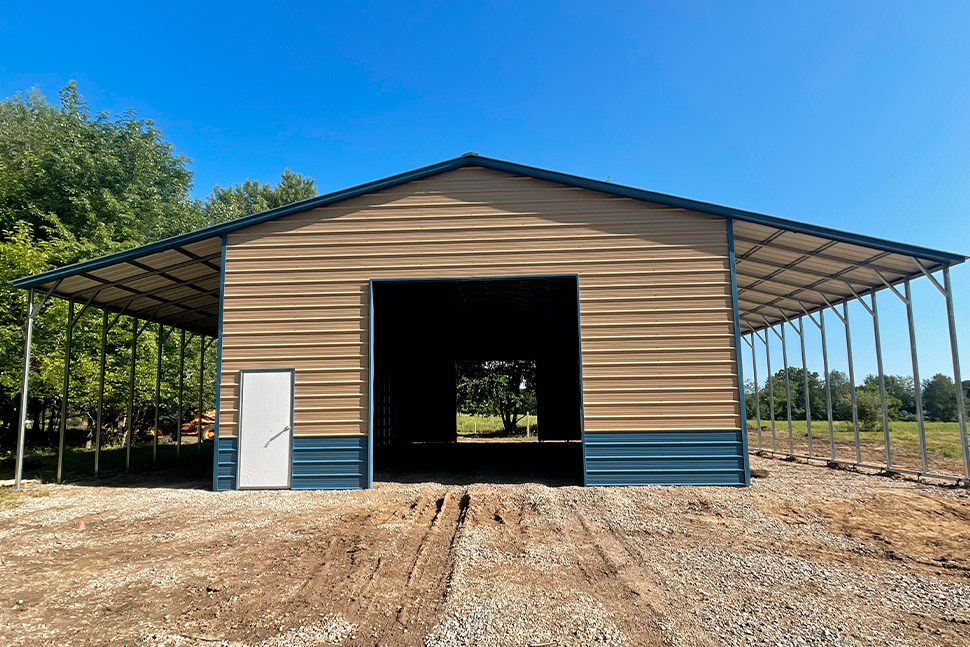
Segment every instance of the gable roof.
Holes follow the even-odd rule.
[[[965,262],[966,256],[481,156],[473,153],[288,205],[86,261],[58,268],[10,282],[20,288],[51,289],[54,296],[82,298],[110,289],[110,300],[94,298],[93,304],[116,311],[127,304],[129,314],[184,327],[197,319],[211,330],[214,297],[219,293],[210,286],[216,280],[221,260],[215,250],[224,235],[251,226],[465,167],[480,167],[637,200],[719,216],[750,225],[745,239],[752,246],[740,253],[752,263],[758,262],[752,256],[778,238],[778,232],[802,235],[801,244],[793,237],[788,246],[779,246],[774,251],[796,255],[791,260],[797,265],[799,256],[828,253],[825,257],[830,263],[846,253],[851,260],[848,262],[861,267],[890,255],[917,259],[917,265],[882,262],[879,288],[909,275],[918,276],[923,262],[926,270]],[[161,298],[151,291],[168,290],[169,295],[187,292],[175,286],[180,282],[202,278],[208,282],[204,290],[195,285],[197,306],[180,308],[174,297]],[[785,257],[766,259],[761,264],[776,273],[800,271],[789,267]],[[835,281],[844,276],[855,282],[857,288],[868,289],[868,282],[837,271]],[[876,252],[875,257],[851,253],[857,247]],[[150,288],[147,292],[130,287],[140,281]],[[770,297],[790,298],[791,294],[768,293]],[[204,317],[187,310],[204,308]],[[829,292],[836,300],[844,296],[839,292]],[[106,278],[95,273],[100,270],[112,276]],[[66,283],[70,279],[76,284],[70,290]],[[844,248],[833,250],[832,246],[841,243]],[[763,276],[751,277],[763,283]],[[773,308],[776,304],[755,304]],[[803,276],[796,288],[805,283]]]

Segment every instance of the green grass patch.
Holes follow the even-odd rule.
[[[527,423],[526,418],[522,418],[517,425],[516,433],[511,435],[506,434],[500,416],[486,416],[467,414],[457,414],[456,419],[457,432],[460,437],[477,438],[506,438],[526,440],[536,438],[537,428],[537,416],[532,416],[530,421],[531,431],[530,437],[526,438]]]
[[[962,454],[959,427],[957,422],[925,422],[926,447],[928,454],[949,458],[960,458]],[[915,456],[919,456],[919,433],[917,421],[890,421],[890,444],[893,451]],[[854,433],[851,421],[836,421],[833,426],[836,444],[854,443]],[[874,430],[866,431],[860,428],[860,445],[870,447],[884,447],[884,435],[881,424]],[[813,443],[827,446],[829,439],[828,424],[826,420],[812,420]],[[806,420],[793,420],[793,436],[799,440],[807,440],[807,427]],[[782,437],[787,441],[787,419],[776,419],[776,431],[780,445]],[[762,431],[763,445],[767,447],[770,443],[770,432]],[[762,425],[770,428],[770,423],[762,419]],[[748,421],[753,426],[757,424],[753,421]]]

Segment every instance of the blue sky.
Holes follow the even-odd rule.
[[[486,155],[947,250],[969,253],[970,171],[970,2],[658,3],[425,3],[418,9],[402,3],[129,3],[115,8],[73,3],[21,3],[0,13],[0,96],[39,86],[49,97],[74,78],[93,109],[118,112],[129,107],[154,120],[169,140],[193,161],[197,196],[202,197],[214,186],[253,178],[272,182],[286,166],[314,177],[322,193],[472,151]],[[950,369],[941,299],[925,280],[916,285],[923,376]],[[910,372],[902,306],[888,293],[880,297],[887,372]],[[970,270],[953,270],[966,373],[970,374]],[[859,376],[874,370],[870,324],[860,309],[852,314]],[[810,365],[820,371],[815,344],[809,343]],[[833,368],[840,368],[839,346],[833,343]],[[790,364],[798,363],[797,345],[791,345]],[[841,333],[832,317],[829,339]]]

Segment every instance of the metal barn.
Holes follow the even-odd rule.
[[[879,353],[877,291],[892,291],[912,309],[908,281],[925,275],[941,289],[948,307],[956,384],[961,383],[947,267],[965,261],[965,257],[468,154],[455,159],[14,282],[31,292],[26,359],[28,365],[32,317],[50,296],[71,300],[67,355],[75,304],[134,317],[137,325],[186,330],[218,341],[218,359],[213,488],[367,488],[373,483],[374,453],[406,444],[455,441],[455,361],[464,358],[536,358],[543,419],[539,439],[581,442],[575,468],[587,485],[701,484],[742,485],[749,483],[747,423],[743,405],[742,351],[794,330],[804,345],[806,319],[821,329],[824,350],[825,313],[842,316],[847,301],[861,299],[872,316]],[[970,475],[962,391],[957,388],[965,474]],[[827,458],[825,431],[812,443],[810,419],[808,458]],[[767,450],[795,456],[795,447],[779,447]],[[914,343],[913,370],[920,384]],[[888,451],[883,468],[894,469]]]

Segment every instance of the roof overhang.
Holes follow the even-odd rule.
[[[476,166],[662,205],[724,217],[733,222],[740,315],[744,329],[755,330],[805,314],[965,261],[966,256],[620,185],[471,154],[152,243],[13,281],[13,285],[76,300],[112,311],[207,334],[216,334],[218,327],[222,239],[229,232],[464,167]]]

